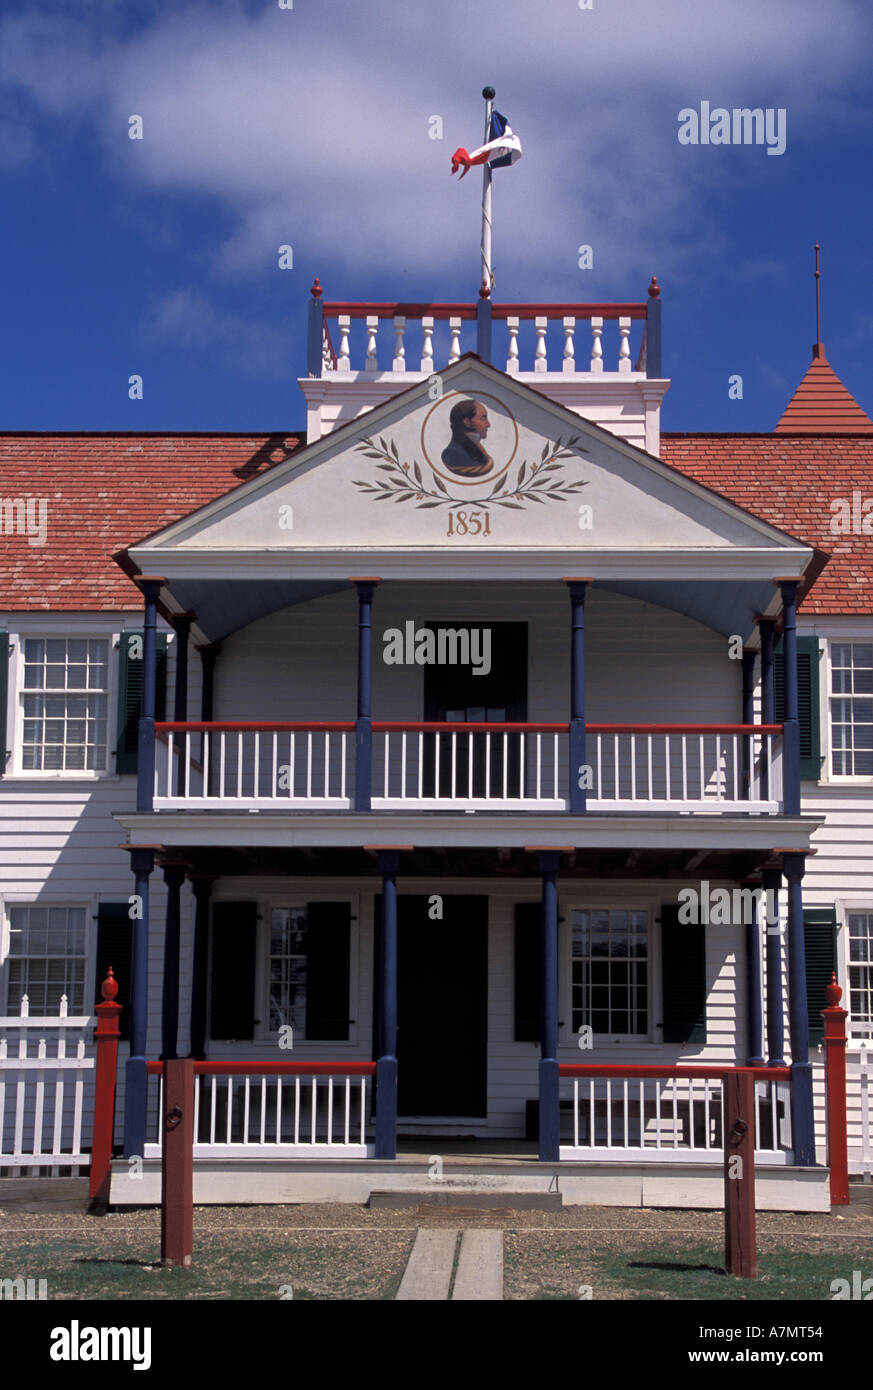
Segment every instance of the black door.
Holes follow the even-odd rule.
[[[398,895],[398,1111],[401,1116],[485,1117],[487,1110],[487,896],[443,895],[443,921],[430,919],[428,896]],[[381,970],[380,928],[381,898],[375,900],[374,1055],[379,1053],[378,1025]]]
[[[527,623],[483,623],[463,624],[455,622],[454,627],[471,626],[489,629],[491,636],[491,662],[488,674],[476,675],[472,666],[443,664],[424,667],[424,720],[452,723],[486,723],[525,722],[527,718]],[[486,764],[486,734],[453,737],[449,735],[425,739],[424,795],[435,795],[436,767],[435,743],[439,742],[439,796],[462,799],[467,796],[503,798],[519,797],[523,790],[520,785],[520,736],[492,736],[490,758]],[[433,630],[453,624],[428,622],[422,625]]]

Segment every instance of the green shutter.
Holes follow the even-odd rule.
[[[8,684],[8,666],[10,651],[8,632],[0,632],[0,777],[4,776],[6,769],[7,751],[6,744],[7,718]]]
[[[679,904],[664,904],[661,909],[662,994],[663,1016],[663,1042],[668,1043],[704,1043],[706,1039],[706,996],[705,927],[700,924],[684,924],[679,922]]]
[[[797,636],[799,740],[800,744],[800,779],[819,781],[821,774],[821,746],[819,690],[819,639],[815,636]],[[775,648],[774,665],[775,719],[779,724],[785,719],[783,640],[780,636]]]
[[[805,908],[803,913],[804,925],[805,963],[809,1041],[812,1047],[822,1042],[824,1027],[821,1011],[826,1007],[825,989],[837,967],[837,928],[835,907]]]
[[[105,902],[98,905],[95,986],[95,1003],[102,1002],[101,987],[111,965],[118,984],[117,1003],[122,1006],[123,1011],[119,1017],[120,1035],[122,1040],[128,1040],[130,1035],[130,1003],[131,991],[133,922],[129,915],[130,907],[128,902]]]
[[[131,654],[131,637],[142,639],[142,632],[125,632],[120,636],[119,663],[116,768],[117,773],[136,773],[142,688],[142,658]],[[165,716],[167,669],[167,633],[157,633],[156,692],[155,702],[156,720],[162,720]]]
[[[514,999],[515,1041],[540,1042],[541,982],[541,926],[542,908],[540,902],[515,904],[514,965]]]
[[[254,1037],[255,968],[258,909],[255,901],[217,902],[212,906],[210,1038],[217,1040],[248,1040]]]
[[[311,1040],[348,1040],[349,1034],[351,908],[349,902],[311,902],[307,904],[306,954],[307,958],[306,991],[306,1039]]]

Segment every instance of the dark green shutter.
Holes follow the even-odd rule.
[[[307,904],[306,954],[307,958],[306,990],[306,1040],[348,1040],[349,1032],[351,907],[348,901],[312,902]]]
[[[514,963],[514,999],[515,1041],[540,1042],[541,980],[541,926],[542,908],[540,902],[515,904]]]
[[[0,632],[0,778],[5,774],[7,756],[6,741],[7,719],[8,684],[8,665],[10,652],[8,632]]]
[[[706,995],[705,926],[701,924],[684,924],[679,922],[679,904],[666,904],[661,909],[662,996],[663,1012],[663,1042],[668,1043],[702,1043],[706,1041]]]
[[[819,639],[814,636],[797,636],[799,742],[800,746],[800,775],[802,779],[818,781],[821,775],[821,751],[819,685]],[[775,718],[777,723],[783,722],[785,717],[783,640],[780,636],[775,648],[774,661]]]
[[[128,902],[105,902],[98,905],[95,988],[95,1003],[102,1003],[101,987],[111,965],[118,987],[117,1003],[122,1006],[123,1011],[119,1017],[120,1035],[122,1040],[128,1040],[130,1035],[130,1005],[132,974],[132,944],[134,923],[130,916],[130,906]]]
[[[257,913],[257,903],[253,901],[217,902],[213,905],[212,927],[210,1037],[217,1040],[246,1040],[254,1037],[254,1013]]]
[[[805,968],[809,1035],[810,1045],[815,1046],[822,1041],[824,1028],[821,1012],[826,1006],[825,989],[837,967],[837,928],[835,907],[804,908]]]
[[[131,638],[143,638],[142,632],[126,632],[121,635],[119,653],[118,710],[118,736],[116,752],[116,772],[121,773],[136,773],[140,714],[141,707],[143,662],[141,657],[131,657]],[[167,633],[157,633],[156,690],[155,704],[156,720],[162,720],[165,716],[167,668]]]

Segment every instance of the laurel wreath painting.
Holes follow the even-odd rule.
[[[526,502],[566,501],[587,484],[582,480],[567,481],[553,475],[566,472],[562,460],[570,459],[582,452],[580,436],[546,443],[539,462],[530,464],[525,460],[521,462],[513,487],[505,476],[498,480],[490,492],[480,497],[463,499],[464,505],[486,507],[492,504],[515,510],[523,510]],[[436,490],[426,485],[418,461],[401,462],[395,442],[381,437],[377,440],[365,438],[357,447],[366,457],[381,460],[375,467],[387,475],[383,480],[354,480],[354,485],[376,500],[415,501],[417,510],[445,506],[456,507],[460,499],[451,495],[436,472],[433,478]]]

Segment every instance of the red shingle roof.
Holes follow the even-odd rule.
[[[873,423],[836,374],[826,359],[823,345],[819,342],[813,347],[814,359],[775,428],[776,433],[794,433],[819,434],[828,432],[873,434]]]
[[[141,610],[141,592],[111,558],[113,553],[166,526],[289,457],[306,441],[296,435],[144,434],[21,434],[0,434],[0,498],[45,499],[47,522],[45,545],[31,545],[26,535],[0,534],[0,608],[8,610]]]
[[[801,605],[804,613],[873,615],[873,536],[833,529],[848,515],[850,525],[860,518],[860,502],[873,496],[873,436],[831,436],[662,434],[662,460],[781,529],[829,554],[830,560]]]
[[[0,498],[45,498],[49,508],[46,544],[30,546],[26,536],[0,534],[0,609],[58,611],[141,610],[140,593],[112,559],[113,553],[157,531],[287,458],[304,444],[300,437],[280,434],[21,434],[0,434]],[[807,613],[873,614],[873,538],[865,534],[832,534],[833,502],[842,497],[851,510],[854,492],[864,499],[873,496],[873,436],[830,436],[666,434],[661,437],[664,461],[786,532],[833,556],[802,606]]]

